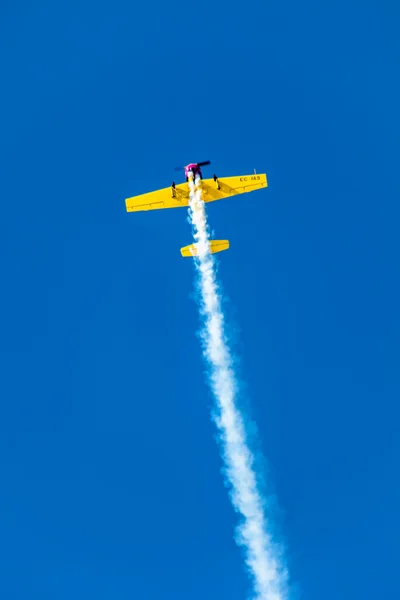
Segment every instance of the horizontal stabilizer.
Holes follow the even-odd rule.
[[[229,249],[229,240],[210,240],[210,253],[214,253],[222,251]],[[184,257],[190,257],[197,256],[197,244],[192,244],[181,248],[181,255]]]

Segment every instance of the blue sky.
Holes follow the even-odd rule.
[[[219,274],[229,302],[226,307],[262,449],[268,461],[270,488],[277,495],[282,514],[279,521],[293,581],[306,599],[398,597],[399,533],[399,392],[398,177],[400,120],[398,2],[256,2],[244,6],[206,1],[195,7],[182,2],[136,4],[120,0],[111,2],[3,2],[0,11],[1,123],[0,354],[0,526],[1,598],[106,598],[243,599],[250,590],[241,555],[232,538],[235,519],[220,473],[221,464],[210,414],[211,403],[196,333],[200,324],[194,300],[194,266],[180,257],[179,248],[192,240],[185,210],[126,215],[124,198],[170,184],[176,165],[208,158],[219,176],[267,171],[269,190],[211,205],[207,213],[217,238],[230,238],[231,249],[219,257]]]

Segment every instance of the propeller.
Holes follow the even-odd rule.
[[[199,167],[200,167],[208,165],[212,164],[211,163],[210,161],[206,161],[197,163],[195,164]],[[175,171],[180,171],[185,169],[185,167],[175,167]]]

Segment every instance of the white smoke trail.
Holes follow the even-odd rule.
[[[217,413],[215,420],[221,439],[222,452],[227,476],[230,485],[233,507],[242,515],[242,521],[238,528],[237,543],[245,547],[246,562],[253,580],[257,600],[284,600],[287,596],[287,573],[280,560],[280,553],[272,538],[264,510],[264,500],[258,488],[256,476],[253,466],[254,458],[248,446],[243,418],[235,403],[237,392],[237,380],[235,375],[231,353],[225,338],[223,313],[216,279],[213,255],[210,252],[208,228],[205,209],[201,191],[201,182],[197,177],[195,184],[190,177],[189,181],[190,195],[189,212],[197,248],[196,266],[199,273],[199,284],[201,296],[201,310],[205,319],[204,330],[202,336],[204,351],[210,370],[210,385],[217,404]]]

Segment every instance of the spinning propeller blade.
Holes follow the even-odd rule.
[[[207,166],[205,165],[209,165],[212,163],[209,161],[205,161],[203,162],[195,163],[198,167]],[[181,167],[175,167],[175,171],[180,171],[185,169],[187,167],[183,167],[179,166]]]

